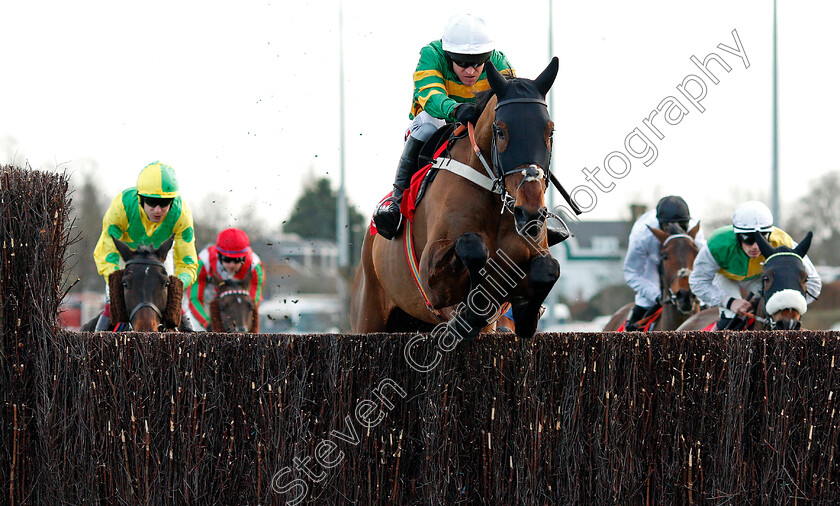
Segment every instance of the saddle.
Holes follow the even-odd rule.
[[[404,191],[400,211],[409,221],[413,221],[414,213],[418,204],[440,170],[432,167],[434,160],[448,153],[450,143],[466,135],[466,129],[459,130],[456,134],[456,123],[447,123],[432,134],[421,148],[417,162],[419,168],[412,177],[409,188]],[[370,224],[370,234],[374,236],[377,232],[372,218]],[[380,204],[391,195],[390,191],[380,202]]]
[[[464,136],[466,131],[455,134],[455,124],[448,123],[437,130],[425,143],[418,154],[418,162],[419,170],[413,175],[409,189],[404,193],[401,205],[401,213],[413,222],[415,209],[425,194],[426,190],[435,178],[440,169],[432,168],[433,161],[449,152],[450,143]]]

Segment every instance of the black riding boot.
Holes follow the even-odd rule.
[[[635,304],[625,325],[625,331],[636,331],[641,330],[637,324],[638,321],[645,316],[650,308],[643,307]]]
[[[109,317],[104,315],[105,314],[100,314],[99,318],[95,327],[94,332],[98,332],[109,331],[111,326]]]
[[[403,192],[409,187],[412,177],[418,169],[418,155],[424,142],[409,135],[400,159],[394,184],[394,189],[391,197],[383,201],[374,214],[373,220],[379,234],[390,241],[399,231],[402,219],[400,208]]]
[[[721,314],[720,318],[715,327],[714,330],[744,330],[746,326],[746,320],[738,317],[729,318]]]

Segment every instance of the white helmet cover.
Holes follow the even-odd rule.
[[[485,21],[479,17],[468,13],[452,16],[447,22],[442,39],[442,50],[453,53],[476,55],[491,52],[493,48],[493,41],[489,34]]]
[[[761,202],[757,201],[747,201],[737,206],[733,214],[733,218],[732,222],[735,233],[748,233],[756,231],[763,232],[772,232],[773,228],[773,217],[771,212],[767,206]]]

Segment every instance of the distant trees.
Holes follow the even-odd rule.
[[[102,229],[102,219],[109,203],[102,197],[102,193],[96,183],[96,170],[87,171],[78,187],[71,176],[72,191],[70,198],[73,208],[71,214],[71,243],[68,248],[67,255],[65,278],[68,283],[74,283],[78,280],[72,291],[104,291],[104,278],[98,274],[93,258],[93,252],[97,241]]]
[[[337,193],[331,189],[329,178],[323,177],[309,182],[305,185],[302,193],[296,202],[289,218],[283,226],[284,232],[296,234],[303,238],[317,239],[336,241],[337,205]],[[358,263],[365,226],[365,218],[348,203],[348,222],[350,245],[350,262],[351,266]]]
[[[794,213],[785,220],[788,225],[785,230],[790,233],[795,241],[801,241],[808,231],[813,231],[814,237],[808,256],[817,264],[840,266],[840,197],[840,171],[835,171],[826,174],[812,182],[807,195],[799,200],[794,207]]]

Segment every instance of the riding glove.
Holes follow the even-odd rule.
[[[471,103],[461,103],[455,107],[453,114],[459,122],[465,125],[468,123],[476,124],[479,111],[475,104]]]

